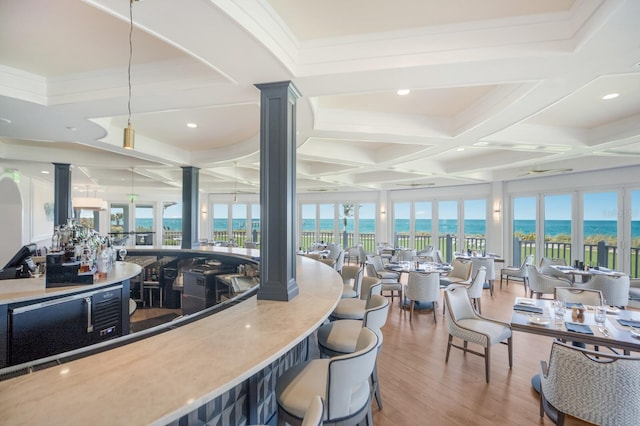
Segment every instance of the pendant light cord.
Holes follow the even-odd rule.
[[[128,71],[127,69],[128,77],[128,125],[131,125],[131,94],[132,90],[131,81],[131,69],[133,48],[132,43],[133,21],[132,11],[133,9],[133,2],[136,0],[130,0],[130,21],[129,44],[129,50]]]

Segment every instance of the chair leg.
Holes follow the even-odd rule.
[[[437,323],[436,306],[436,301],[432,301],[433,307],[433,311],[434,323],[438,324]]]
[[[513,352],[512,337],[509,337],[507,342],[508,348],[508,352],[509,368],[512,369],[513,361]]]
[[[372,372],[371,378],[374,396],[379,409],[382,410],[383,406],[382,405],[379,384],[377,369],[377,361],[374,365],[374,368]]]
[[[489,383],[490,379],[490,346],[487,346],[484,351],[485,355],[485,367],[486,379],[486,383]]]
[[[414,309],[415,303],[415,301],[411,300],[410,309],[410,322],[411,322]]]
[[[448,344],[446,354],[445,363],[448,363],[448,361],[450,353],[450,348],[451,350],[453,336],[450,333],[448,340]]]
[[[503,276],[501,273],[500,280],[500,288],[502,291],[503,280]]]
[[[464,341],[463,344],[463,352],[466,356],[466,353],[468,349],[468,341]]]

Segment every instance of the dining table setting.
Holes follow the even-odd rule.
[[[543,335],[556,338],[562,341],[578,341],[588,344],[607,347],[613,350],[622,350],[625,355],[640,351],[640,312],[622,309],[612,306],[592,306],[579,303],[562,303],[558,301],[517,297],[514,304],[511,322],[511,326],[514,331]]]

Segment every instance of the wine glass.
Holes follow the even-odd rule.
[[[123,248],[120,248],[118,252],[120,259],[120,260],[124,262],[125,258],[127,254],[127,252],[126,248],[122,247]]]

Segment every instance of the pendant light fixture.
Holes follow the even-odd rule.
[[[132,11],[133,7],[133,2],[139,0],[130,0],[130,20],[129,43],[129,56],[127,73],[128,77],[128,124],[124,131],[124,135],[123,148],[130,150],[134,149],[134,145],[135,133],[134,129],[131,123],[131,72],[132,54],[133,48],[132,43],[133,21]]]
[[[237,167],[238,163],[236,162],[234,162],[234,197],[233,202],[236,203],[237,203],[238,199],[237,197],[238,193],[237,174]]]

